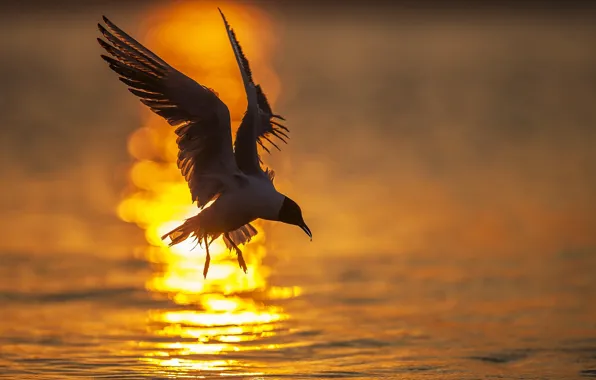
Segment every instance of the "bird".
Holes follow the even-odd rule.
[[[248,243],[258,232],[250,223],[259,219],[279,222],[300,227],[312,241],[312,232],[305,222],[300,206],[288,196],[279,192],[274,185],[275,172],[269,168],[263,168],[258,146],[266,152],[271,153],[264,140],[281,151],[274,138],[287,144],[289,129],[279,121],[286,121],[284,117],[274,113],[260,84],[255,84],[249,63],[234,32],[222,11],[218,8],[242,78],[247,100],[247,107],[232,145],[231,119],[229,109],[214,90],[195,81],[173,67],[110,21],[106,16],[102,16],[105,26],[100,22],[98,27],[102,37],[97,38],[100,45],[107,53],[100,56],[139,100],[175,128],[178,149],[177,166],[187,182],[193,202],[199,209],[197,214],[187,219],[180,225],[162,236],[163,240],[170,239],[169,247],[193,237],[198,244],[205,247],[206,254],[203,275],[206,280],[210,262],[209,245],[222,234],[227,249],[236,253],[239,267],[247,274],[247,267],[240,246]]]

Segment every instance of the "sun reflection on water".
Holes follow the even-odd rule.
[[[295,297],[301,292],[297,287],[284,288],[268,286],[269,269],[262,263],[266,254],[265,233],[259,223],[254,224],[260,233],[243,250],[249,273],[242,272],[234,255],[227,251],[221,239],[215,241],[210,248],[212,260],[207,279],[202,276],[205,250],[190,240],[169,249],[159,237],[199,211],[192,205],[188,189],[176,165],[177,150],[174,131],[165,121],[143,109],[147,122],[129,138],[129,151],[136,160],[130,172],[133,191],[119,204],[118,213],[123,220],[137,224],[144,229],[149,246],[145,257],[157,268],[145,286],[157,297],[168,297],[177,307],[149,312],[148,326],[156,341],[147,344],[143,360],[166,370],[183,371],[223,371],[244,367],[236,360],[221,360],[222,356],[209,356],[241,351],[274,349],[278,346],[270,342],[288,316],[282,308],[271,304],[274,300]],[[216,90],[230,109],[233,130],[237,127],[246,107],[244,91],[235,60],[215,4],[200,2],[183,2],[152,12],[148,17],[149,30],[142,42],[183,73]],[[235,29],[260,81],[267,90],[270,101],[274,102],[279,89],[277,78],[267,63],[271,48],[270,37],[273,27],[268,17],[257,9],[243,5],[226,3],[223,10]]]

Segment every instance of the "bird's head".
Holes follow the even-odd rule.
[[[278,221],[285,223],[298,226],[309,236],[312,242],[312,234],[309,228],[306,224],[303,218],[301,209],[296,202],[289,198],[290,197],[285,196],[283,203],[278,216]]]

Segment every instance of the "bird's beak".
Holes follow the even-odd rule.
[[[312,233],[308,226],[303,222],[301,225],[299,225],[304,232],[309,236],[311,241],[312,241]]]

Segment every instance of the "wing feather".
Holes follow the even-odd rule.
[[[163,60],[104,17],[105,26],[98,24],[99,29],[105,40],[98,38],[99,44],[109,54],[101,56],[119,76],[120,81],[127,85],[130,92],[139,98],[141,102],[176,128],[177,142],[179,149],[177,165],[188,183],[193,200],[201,208],[217,195],[234,184],[233,179],[238,172],[232,148],[229,110],[214,92],[189,78],[169,65]]]
[[[264,139],[277,149],[281,150],[270,137],[274,137],[285,143],[289,137],[285,132],[289,132],[288,128],[274,121],[274,117],[283,120],[281,116],[274,114],[265,94],[260,85],[255,85],[249,63],[232,28],[221,10],[219,10],[240,69],[249,101],[247,111],[238,129],[234,143],[234,152],[237,166],[245,173],[265,173],[260,165],[261,161],[257,148],[258,143],[268,154],[270,151],[263,142]],[[256,110],[251,101],[251,97],[256,95]]]

